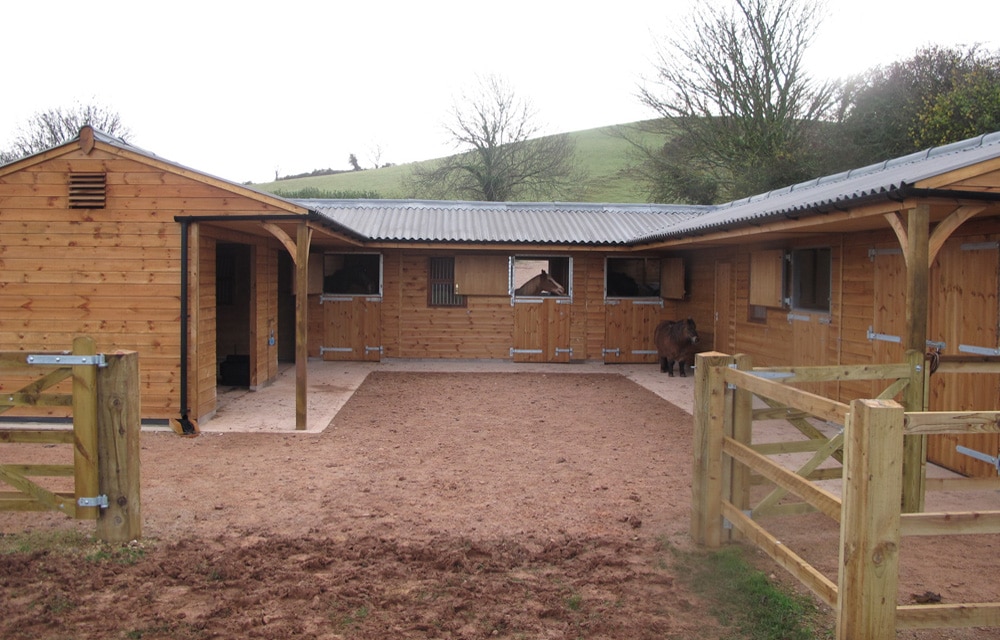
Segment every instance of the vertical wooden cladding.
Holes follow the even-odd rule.
[[[322,297],[323,337],[323,349],[322,356],[324,360],[379,361],[382,347],[381,332],[381,300],[376,296],[358,296],[326,296]]]
[[[563,299],[542,299],[517,300],[514,305],[514,317],[513,354],[515,362],[569,362],[571,353],[570,324],[570,301]]]
[[[503,296],[508,294],[509,278],[509,257],[505,255],[460,255],[454,257],[454,274],[455,288],[454,293],[458,295],[480,295]]]
[[[962,355],[961,348],[995,349],[1000,346],[998,300],[1000,288],[1000,251],[996,236],[971,235],[951,238],[945,244],[932,265],[930,280],[931,295],[930,299],[929,340],[946,343],[946,353]],[[938,374],[931,377],[930,409],[965,411],[1000,409],[1000,374],[977,373],[973,374]],[[928,459],[966,475],[985,477],[995,476],[997,470],[986,463],[959,453],[955,447],[959,445],[994,456],[1000,455],[1000,435],[985,433],[972,435],[941,435],[928,438]]]
[[[682,300],[685,299],[687,293],[685,283],[685,266],[683,258],[677,257],[661,259],[660,284],[660,296],[666,299]]]
[[[754,251],[750,255],[749,304],[759,306],[774,308],[779,308],[783,306],[784,291],[783,284],[784,262],[785,249],[771,249]]]

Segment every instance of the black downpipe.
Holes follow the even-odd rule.
[[[180,325],[180,356],[181,360],[180,381],[180,407],[181,415],[179,421],[183,434],[196,434],[196,428],[189,418],[188,395],[187,383],[188,377],[188,334],[189,324],[188,283],[189,222],[184,219],[181,223],[181,272]]]

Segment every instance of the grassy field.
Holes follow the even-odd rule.
[[[573,193],[560,199],[583,202],[640,203],[648,201],[644,185],[629,173],[628,169],[636,160],[629,144],[615,133],[620,125],[653,144],[657,138],[651,134],[638,134],[638,123],[631,123],[569,133],[576,140],[576,160],[584,178]],[[306,189],[328,192],[369,192],[381,198],[395,199],[410,198],[415,196],[406,182],[414,167],[423,163],[410,163],[402,165],[323,176],[291,179],[252,185],[260,190],[286,195]]]

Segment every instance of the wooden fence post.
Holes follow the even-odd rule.
[[[731,419],[726,421],[726,435],[743,444],[750,445],[752,441],[753,417],[753,394],[743,389],[737,388],[732,395]],[[730,458],[726,464],[728,471],[728,481],[724,487],[724,495],[738,510],[747,511],[750,507],[751,473],[749,467]],[[745,354],[738,354],[734,357],[737,370],[745,371],[752,370],[752,358]],[[739,540],[740,532],[734,528],[729,531],[729,540]]]
[[[99,494],[98,466],[99,460],[97,418],[97,367],[94,363],[72,366],[72,400],[74,443],[74,493],[77,500],[75,507],[75,517],[81,519],[94,519],[98,517],[99,509],[96,505],[80,507],[78,498],[96,499]],[[92,337],[80,336],[73,340],[73,356],[96,356],[96,346]]]
[[[893,640],[895,636],[901,506],[899,498],[902,487],[903,427],[904,409],[893,400],[853,400],[845,427],[843,496],[840,535],[841,542],[836,634],[837,640]]]
[[[722,531],[721,505],[723,492],[722,453],[726,400],[725,385],[719,367],[724,367],[732,362],[732,358],[717,352],[708,352],[695,355],[695,381],[692,492],[690,532],[694,543],[714,548],[721,545]]]
[[[102,511],[97,523],[97,537],[106,542],[118,544],[141,538],[142,532],[140,497],[140,436],[141,414],[139,386],[138,354],[134,352],[122,352],[107,355],[107,366],[99,370],[97,387],[99,399],[98,407],[100,491],[108,497],[108,507]]]

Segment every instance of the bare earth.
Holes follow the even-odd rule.
[[[625,638],[708,639],[726,636],[705,603],[678,577],[670,547],[691,550],[687,534],[690,508],[691,416],[644,388],[617,374],[375,373],[366,380],[322,434],[207,433],[187,440],[166,432],[143,432],[142,448],[144,539],[133,553],[102,561],[45,551],[0,555],[0,639],[45,638]],[[999,600],[997,535],[904,540],[900,603],[930,590],[945,602]],[[774,522],[787,544],[836,580],[836,525],[811,515]],[[61,529],[94,530],[91,522],[76,523],[56,514],[0,514],[0,533]],[[898,638],[999,638],[1000,629],[900,632]],[[760,567],[786,583],[785,573],[752,551]],[[39,447],[31,454],[45,460],[51,449]],[[0,446],[0,462],[11,458],[11,449]],[[26,462],[24,445],[19,445],[17,462]]]

